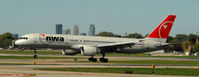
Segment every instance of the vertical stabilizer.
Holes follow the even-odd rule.
[[[159,25],[153,32],[149,34],[146,38],[149,39],[162,42],[166,42],[166,41],[168,37],[173,24],[176,17],[176,15],[168,15],[168,17],[161,23]]]

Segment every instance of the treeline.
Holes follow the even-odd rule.
[[[199,36],[196,34],[187,34],[189,35],[185,34],[177,34],[177,35],[173,37],[171,36],[168,37],[167,42],[168,43],[172,43],[177,44],[172,48],[170,50],[180,51],[184,51],[188,49],[189,47],[193,47],[191,48],[191,52],[199,52],[199,41],[198,43]],[[113,32],[101,32],[96,35],[97,36],[115,37],[128,38],[137,38],[141,39],[139,38],[144,38],[148,36],[148,34],[143,36],[142,34],[136,33],[132,33],[124,35],[124,36],[112,33]]]
[[[8,46],[12,45],[12,40],[14,40],[15,39],[11,33],[7,32],[8,33],[1,34],[0,37],[0,48],[8,48]]]
[[[146,37],[148,35],[146,35],[143,37],[143,35],[138,33],[128,34],[124,36],[123,36],[116,34],[115,34],[111,32],[101,32],[97,34],[96,35],[96,36],[100,36],[111,37],[117,37],[130,38],[142,38]]]

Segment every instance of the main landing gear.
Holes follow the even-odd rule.
[[[33,58],[38,58],[36,51],[36,50],[35,48],[33,52],[34,52]]]
[[[108,59],[107,58],[103,58],[105,57],[105,53],[102,53],[102,56],[99,60],[103,63],[108,63]],[[97,58],[93,58],[93,57],[92,55],[89,59],[88,57],[88,60],[93,62],[97,62]]]
[[[89,59],[88,57],[88,60],[93,62],[97,62],[97,58],[93,58],[93,57],[92,55]]]
[[[106,63],[108,62],[108,59],[107,58],[103,58],[105,57],[105,53],[101,53],[102,55],[102,57],[100,59],[101,62]]]

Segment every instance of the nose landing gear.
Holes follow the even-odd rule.
[[[33,52],[34,52],[33,58],[38,58],[36,51],[36,50],[35,48]]]

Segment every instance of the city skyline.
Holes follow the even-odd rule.
[[[69,28],[62,28],[65,26],[61,24],[56,24],[55,27],[55,31],[56,33],[54,34],[61,34],[74,35],[84,35],[84,36],[88,34],[80,32],[79,31],[78,24],[74,24],[73,28],[72,29],[72,34],[71,31]],[[88,36],[95,36],[95,25],[94,24],[91,24],[89,25]]]
[[[199,16],[199,0],[166,0],[168,1],[162,0],[149,0],[151,1],[145,0],[61,0],[57,1],[51,0],[36,0],[32,1],[22,0],[1,0],[0,3],[0,24],[1,28],[0,29],[0,33],[10,32],[14,34],[19,34],[20,36],[24,34],[31,33],[54,33],[54,25],[58,23],[65,25],[68,28],[72,29],[74,23],[79,25],[80,32],[88,32],[88,28],[87,26],[91,23],[95,24],[97,29],[96,34],[103,31],[107,31],[112,32],[116,34],[124,35],[126,33],[140,33],[144,35],[148,34],[159,24],[160,24],[163,19],[167,17],[167,15],[174,14],[177,16],[171,34],[173,36],[176,34],[184,33],[183,34],[197,33],[199,30],[198,18]]]

